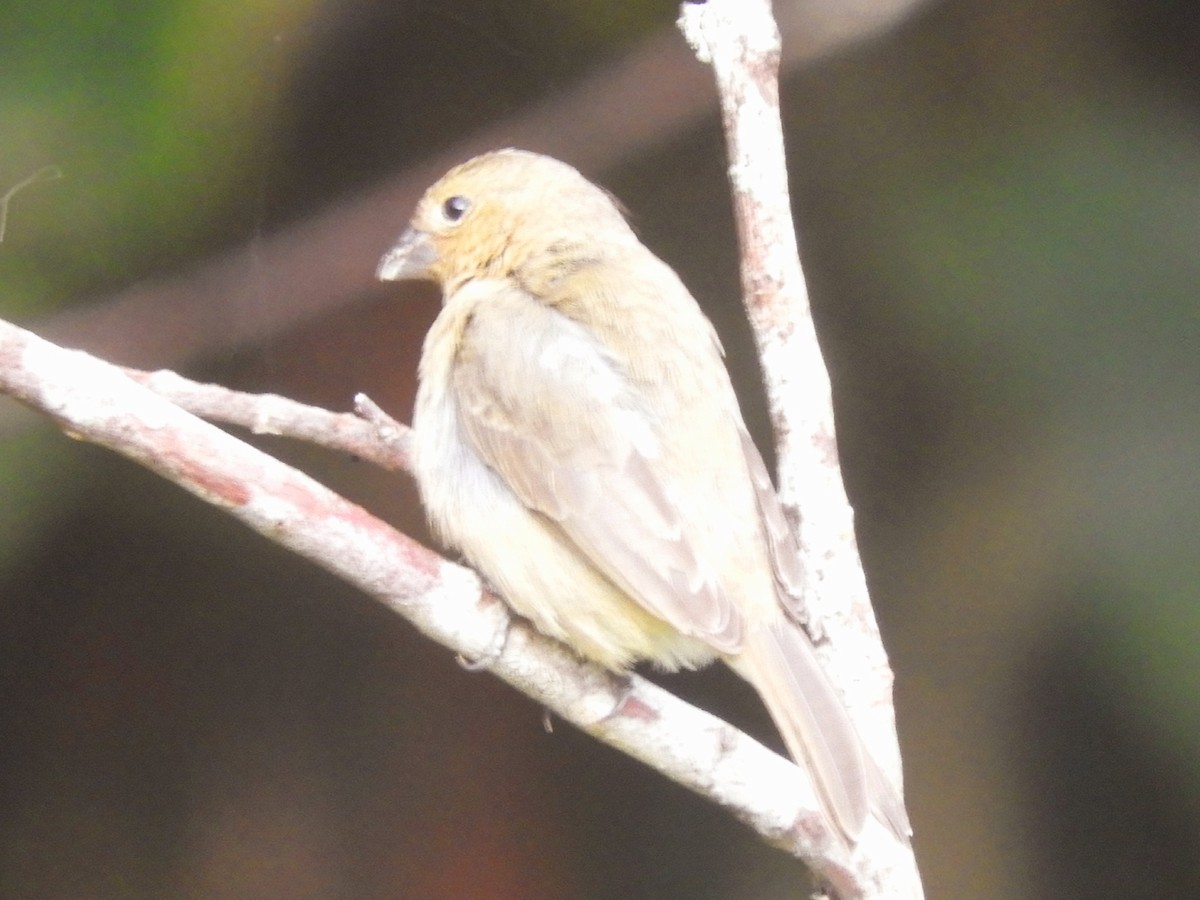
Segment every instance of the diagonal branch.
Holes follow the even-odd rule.
[[[848,877],[852,860],[841,841],[827,830],[811,780],[803,771],[739,731],[633,674],[622,680],[586,662],[509,613],[505,604],[483,589],[474,572],[446,560],[308,477],[158,395],[152,387],[214,418],[273,433],[309,437],[331,427],[317,442],[394,464],[404,436],[380,434],[375,423],[362,429],[347,417],[272,396],[260,397],[191,382],[169,373],[131,373],[82,352],[64,349],[0,320],[0,390],[55,419],[66,433],[111,449],[150,468],[268,538],[315,563],[394,609],[429,637],[485,667],[559,716],[733,812],[770,842],[803,859],[851,897],[858,895]]]

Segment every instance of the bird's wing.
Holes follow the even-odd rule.
[[[807,624],[808,618],[803,603],[805,574],[792,529],[785,515],[766,467],[754,442],[744,427],[739,427],[739,436],[748,470],[753,486],[759,512],[767,542],[780,605],[798,623]]]
[[[666,460],[655,413],[593,331],[504,281],[473,288],[491,293],[475,306],[456,359],[453,384],[462,429],[480,456],[526,505],[552,520],[605,576],[650,611],[684,634],[700,638],[721,652],[736,652],[743,640],[743,620],[701,551],[677,499],[685,487]],[[473,340],[473,334],[487,334],[487,347]],[[501,341],[506,352],[494,352]]]
[[[758,452],[724,398],[710,398],[671,423],[675,430],[697,417],[702,426],[687,431],[710,464],[681,475],[679,449],[622,364],[592,330],[505,281],[473,288],[489,295],[475,305],[454,364],[453,387],[462,430],[482,460],[499,474],[521,501],[553,522],[601,572],[640,604],[681,632],[707,641],[759,690],[796,761],[807,761],[837,823],[852,838],[859,834],[872,801],[864,752],[852,722],[824,674],[805,631],[781,615],[740,612],[719,577],[730,570],[711,558],[739,540],[748,520],[760,529],[751,539],[765,544],[755,564],[773,569],[774,583],[764,575],[761,602],[782,605],[798,619],[803,573],[786,520]],[[701,494],[703,514],[684,500],[688,492]],[[707,388],[729,390],[723,371]],[[488,335],[487,347],[473,341],[472,332]],[[487,352],[493,343],[504,346],[504,353]],[[739,603],[756,602],[743,591]]]

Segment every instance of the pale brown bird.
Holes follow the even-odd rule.
[[[698,667],[720,657],[757,689],[797,762],[809,767],[834,823],[854,842],[872,809],[905,838],[909,832],[899,797],[867,754],[850,719],[824,675],[807,635],[792,617],[804,582],[798,553],[758,451],[747,433],[714,330],[676,274],[639,242],[614,200],[570,166],[544,156],[511,149],[481,155],[448,172],[421,198],[409,228],[379,264],[380,279],[432,279],[443,289],[443,307],[424,341],[414,417],[414,473],[434,531],[446,544],[462,551],[521,615],[583,656],[617,672],[645,659],[666,670]]]

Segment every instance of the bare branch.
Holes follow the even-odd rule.
[[[410,620],[424,634],[485,667],[559,716],[730,810],[768,840],[816,866],[852,897],[851,860],[843,844],[827,830],[810,778],[797,767],[730,726],[635,675],[620,679],[583,660],[512,615],[504,603],[482,589],[476,574],[441,557],[306,476],[193,415],[151,390],[149,385],[220,420],[308,438],[323,420],[350,434],[358,428],[340,416],[270,396],[262,398],[193,383],[166,373],[128,373],[84,353],[58,347],[0,320],[0,390],[54,418],[68,434],[110,448],[154,470],[266,536],[368,593]],[[318,442],[371,457],[368,440],[336,438]],[[370,429],[395,425],[371,412]],[[393,439],[385,436],[378,441],[386,449]]]
[[[241,426],[256,434],[276,435],[301,440],[367,460],[389,471],[408,471],[410,456],[410,429],[390,418],[372,402],[361,395],[357,398],[358,414],[335,413],[272,394],[250,394],[211,384],[201,384],[167,370],[148,372],[125,368],[124,372],[128,377],[197,416],[212,421]]]
[[[705,3],[683,3],[679,25],[700,59],[712,64],[717,83],[730,161],[729,169],[740,247],[744,297],[760,355],[778,449],[781,494],[796,527],[806,574],[806,599],[812,631],[825,637],[818,650],[871,751],[886,761],[895,784],[902,783],[891,693],[892,678],[871,606],[854,531],[853,512],[845,492],[837,454],[831,388],[814,327],[792,221],[778,95],[780,38],[768,0],[709,0]],[[855,848],[854,897],[923,897],[912,849],[881,829],[871,829]]]

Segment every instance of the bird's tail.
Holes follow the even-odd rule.
[[[792,757],[811,771],[820,795],[837,826],[852,844],[858,839],[868,814],[873,811],[904,841],[911,833],[901,798],[866,750],[848,714],[822,670],[811,642],[801,628],[785,619],[757,628],[747,637],[742,653],[729,659],[730,666],[756,688],[781,733]]]

